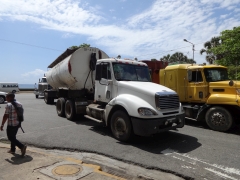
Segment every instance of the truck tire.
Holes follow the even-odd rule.
[[[39,96],[39,95],[34,96],[36,97],[37,100]]]
[[[65,115],[68,120],[73,120],[74,119],[76,114],[74,102],[71,100],[67,100],[65,104]]]
[[[0,104],[3,104],[5,101],[5,97],[4,96],[0,96]]]
[[[207,124],[212,130],[224,132],[228,130],[232,127],[233,123],[233,119],[231,115],[228,110],[222,107],[218,106],[213,106],[215,107],[211,107],[207,112],[205,118]]]
[[[13,90],[12,93],[15,94],[16,92],[16,90]]]
[[[63,117],[65,116],[65,99],[63,98],[59,98],[56,103],[56,109],[58,116]]]
[[[117,110],[119,111],[114,112],[111,118],[111,130],[113,134],[113,135],[117,140],[121,141],[126,142],[130,140],[133,134],[132,127],[132,125],[129,117],[127,113],[121,110]]]

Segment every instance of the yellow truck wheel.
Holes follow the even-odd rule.
[[[232,127],[233,123],[233,119],[229,111],[226,109],[222,107],[218,106],[213,106],[215,107],[211,107],[207,112],[205,116],[205,120],[207,124],[212,130],[224,132],[228,130]]]

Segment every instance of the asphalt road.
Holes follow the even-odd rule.
[[[31,93],[22,93],[16,95],[16,99],[24,105],[25,113],[25,121],[23,122],[24,134],[19,130],[18,139],[25,143],[39,147],[65,149],[90,152],[101,154],[127,162],[138,164],[145,167],[157,169],[196,179],[228,179],[235,180],[240,179],[240,128],[239,126],[227,133],[216,132],[209,129],[204,124],[189,120],[186,123],[185,127],[176,131],[171,131],[157,135],[153,137],[136,137],[132,143],[122,143],[113,138],[109,129],[87,119],[80,118],[76,121],[70,121],[64,118],[57,116],[56,112],[55,105],[46,105],[43,99],[35,99],[35,95]],[[1,103],[0,114],[3,115],[5,105]],[[0,138],[6,137],[5,131],[0,133]]]

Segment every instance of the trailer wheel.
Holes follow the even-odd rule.
[[[56,109],[58,116],[63,117],[65,116],[65,99],[63,98],[59,98],[56,103]]]
[[[130,140],[133,133],[132,132],[132,127],[129,116],[123,111],[121,110],[115,111],[111,118],[111,130],[113,134],[113,135],[117,140],[125,142]]]
[[[69,120],[73,120],[74,119],[76,114],[74,102],[71,100],[67,100],[65,104],[65,114],[67,119]]]
[[[36,97],[37,100],[39,96],[39,95],[34,96]]]
[[[0,96],[0,104],[3,104],[5,101],[5,97],[4,96]]]
[[[218,106],[215,106],[211,108],[207,111],[205,118],[207,124],[212,130],[224,132],[228,130],[232,127],[233,123],[233,119],[231,115],[228,110],[222,107]]]

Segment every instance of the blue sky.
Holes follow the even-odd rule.
[[[192,45],[182,40],[185,39],[196,44],[195,59],[199,64],[205,62],[205,56],[199,54],[199,50],[203,47],[203,43],[209,40],[211,37],[219,35],[222,30],[231,29],[236,26],[240,26],[240,0],[141,0],[42,0],[0,0],[0,58],[1,65],[0,78],[0,82],[4,82],[8,81],[22,83],[35,83],[47,70],[47,66],[69,47],[73,45],[79,45],[83,43],[91,44],[92,47],[97,47],[103,50],[111,57],[115,57],[119,54],[125,58],[132,58],[136,57],[140,60],[154,58],[159,59],[163,56],[178,51],[182,52],[190,58],[192,57]]]

